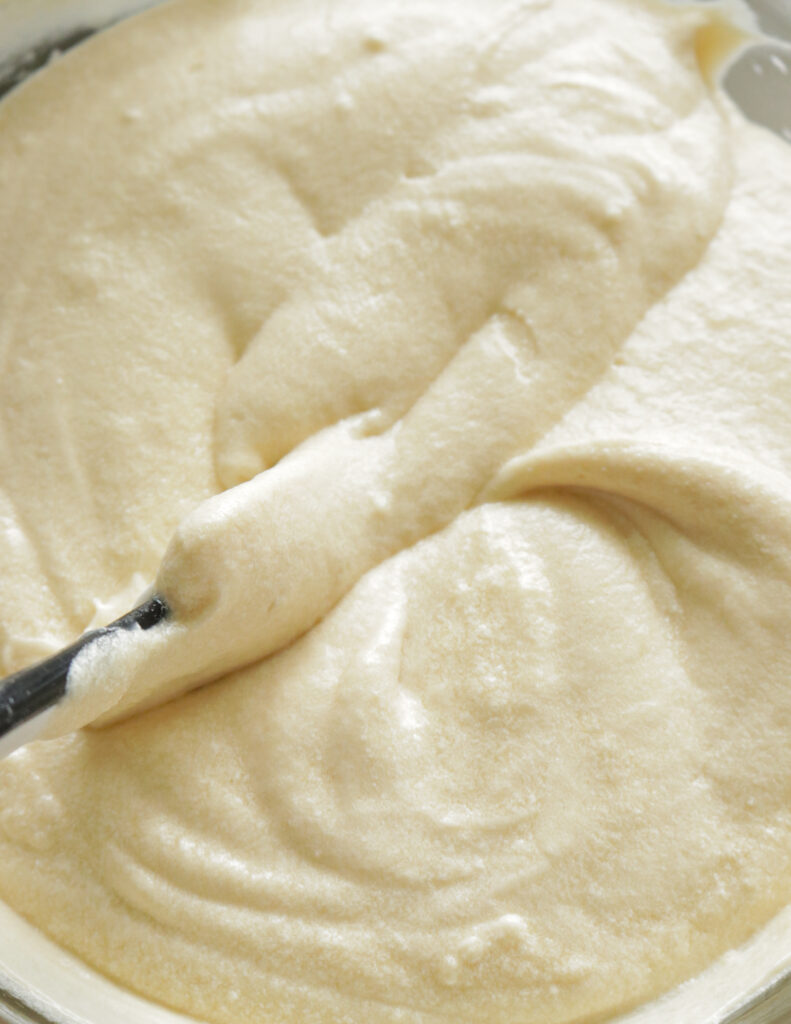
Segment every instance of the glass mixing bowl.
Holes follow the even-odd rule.
[[[0,903],[0,1024],[199,1024],[191,1019],[167,1010],[121,988],[55,946]],[[743,950],[730,953],[706,972],[656,1002],[610,1024],[791,1024],[791,908],[787,909]],[[161,0],[0,0],[0,97],[59,53],[115,20],[154,5]],[[747,115],[791,142],[791,47],[768,41],[744,51],[725,74],[726,86]],[[791,41],[791,0],[750,0],[762,28],[772,36]]]

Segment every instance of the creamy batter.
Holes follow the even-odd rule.
[[[172,622],[86,649],[51,734],[0,764],[0,897],[43,931],[121,984],[210,1022],[299,1024],[559,1024],[605,1018],[655,997],[743,941],[791,900],[791,291],[791,150],[738,116],[712,82],[710,61],[729,33],[713,16],[631,0],[310,0],[180,0],[95,38],[0,105],[0,668],[12,672],[127,608],[151,584],[172,603]]]

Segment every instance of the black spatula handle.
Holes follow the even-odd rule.
[[[160,595],[156,596],[107,626],[84,634],[75,643],[44,661],[0,680],[0,737],[55,704],[65,695],[69,668],[76,655],[87,645],[99,638],[121,629],[128,629],[138,626],[145,631],[163,620],[169,613],[168,605]]]

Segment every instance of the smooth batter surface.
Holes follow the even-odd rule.
[[[174,624],[98,648],[77,663],[58,729],[106,721],[215,677],[219,682],[120,724],[33,745],[0,765],[0,896],[59,942],[124,985],[197,1016],[227,1024],[558,1023],[605,1018],[664,992],[749,936],[791,900],[791,328],[791,151],[739,118],[709,84],[706,61],[722,30],[705,15],[624,0],[365,0],[312,3],[182,0],[97,38],[0,105],[0,615],[3,671],[12,671],[128,607],[154,578],[175,609]]]

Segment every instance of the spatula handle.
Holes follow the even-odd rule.
[[[156,596],[107,626],[84,634],[75,643],[42,662],[11,675],[0,681],[0,738],[31,718],[56,704],[66,693],[68,670],[74,658],[87,645],[99,638],[121,629],[129,629],[136,626],[146,630],[163,620],[169,613],[168,605],[160,595]]]

